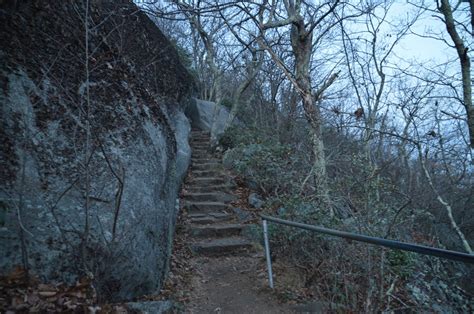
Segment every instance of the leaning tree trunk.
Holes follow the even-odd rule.
[[[232,105],[229,115],[226,121],[225,129],[231,126],[235,119],[240,108],[242,100],[242,95],[251,84],[255,78],[263,61],[263,54],[260,54],[259,59],[257,59],[257,53],[253,52],[254,55],[250,64],[248,74],[244,81],[241,82],[235,93],[233,98]],[[250,102],[251,98],[247,98],[244,103],[244,107]]]
[[[325,153],[322,136],[322,123],[318,105],[322,98],[324,91],[334,82],[337,77],[338,73],[332,74],[313,94],[311,84],[310,67],[311,55],[313,51],[313,32],[316,27],[321,25],[322,21],[333,12],[340,0],[334,1],[327,12],[326,12],[318,19],[306,24],[301,14],[301,7],[302,1],[298,1],[284,1],[286,9],[288,13],[288,18],[281,20],[271,20],[267,23],[260,23],[261,34],[258,40],[259,45],[268,52],[277,65],[283,72],[295,88],[302,98],[305,115],[310,127],[310,134],[312,142],[314,172],[320,199],[329,209],[330,214],[333,215],[333,211],[329,199],[329,193],[327,181]],[[281,27],[287,25],[291,25],[290,37],[292,50],[295,60],[294,66],[295,68],[294,75],[291,70],[265,41],[265,30],[268,29]]]
[[[303,104],[305,108],[306,116],[311,128],[310,135],[311,135],[312,149],[314,159],[313,162],[313,172],[315,176],[316,186],[319,198],[322,202],[330,208],[329,203],[329,193],[326,168],[326,161],[324,147],[324,143],[322,137],[320,111],[314,106],[312,94],[303,97]],[[331,216],[333,213],[331,209],[330,209]]]
[[[471,150],[474,150],[474,109],[472,99],[471,67],[468,52],[468,48],[459,34],[456,29],[456,23],[454,19],[452,9],[448,0],[442,0],[438,9],[443,15],[446,28],[454,44],[460,62],[462,79],[463,99],[463,105],[466,111]],[[471,15],[474,15],[474,7],[471,0],[470,10],[471,8]],[[474,33],[474,22],[473,22],[471,31]]]
[[[297,88],[301,95],[306,119],[310,127],[310,131],[313,154],[313,171],[315,176],[316,186],[319,198],[322,203],[330,208],[329,195],[327,180],[326,165],[326,161],[322,136],[322,123],[319,109],[316,105],[315,101],[315,97],[312,92],[310,72],[310,64],[312,48],[312,33],[306,33],[304,26],[304,22],[301,18],[297,24],[292,24],[291,37],[292,48],[295,56],[295,73]],[[333,214],[332,209],[329,214]]]

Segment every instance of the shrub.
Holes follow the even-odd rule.
[[[238,146],[244,146],[252,144],[256,144],[265,143],[268,145],[278,144],[278,139],[273,136],[267,136],[261,129],[255,128],[243,128],[240,126],[231,126],[226,129],[221,137],[219,141],[219,145],[223,147],[225,150],[234,148]]]
[[[224,163],[231,166],[237,173],[248,181],[254,182],[259,190],[266,195],[271,195],[281,193],[292,193],[295,186],[295,174],[292,170],[291,164],[295,162],[290,153],[290,148],[285,145],[269,145],[265,143],[258,144],[240,145],[232,149],[230,152],[226,153]]]

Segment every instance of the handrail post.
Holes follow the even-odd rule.
[[[271,262],[270,249],[269,243],[268,234],[267,220],[263,219],[262,221],[263,225],[264,240],[265,248],[265,252],[267,265],[268,273],[269,285],[272,290],[274,288],[273,281],[272,266]]]

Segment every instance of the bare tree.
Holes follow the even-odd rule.
[[[265,1],[254,8],[248,5],[239,6],[256,25],[258,31],[255,35],[261,48],[267,52],[276,65],[280,68],[299,94],[302,100],[305,116],[310,126],[313,151],[313,171],[315,175],[319,198],[324,204],[329,205],[329,191],[328,191],[324,145],[322,138],[322,123],[319,105],[323,98],[323,93],[335,82],[339,72],[328,73],[317,76],[321,83],[315,89],[312,84],[311,59],[315,48],[337,24],[337,18],[333,11],[340,5],[340,1],[330,2],[323,2],[317,5],[313,5],[299,0],[295,1],[284,1],[282,9],[281,3]],[[289,63],[278,56],[273,47],[272,36],[280,36],[279,32],[289,28],[289,37],[291,49],[294,59]]]
[[[354,95],[356,107],[352,109],[356,124],[362,124],[361,136],[364,149],[364,158],[368,171],[367,178],[364,183],[366,197],[365,208],[369,222],[371,208],[375,207],[381,200],[380,195],[381,169],[384,165],[382,157],[384,144],[384,134],[376,131],[378,129],[383,129],[387,122],[387,116],[390,109],[389,101],[393,96],[392,78],[396,75],[396,69],[390,64],[394,62],[394,50],[400,42],[409,32],[410,28],[418,19],[419,10],[408,16],[398,19],[391,16],[392,12],[393,1],[386,1],[382,3],[374,3],[372,9],[359,19],[364,22],[363,27],[354,29],[352,25],[345,27],[341,21],[341,34],[347,68],[347,73]]]
[[[448,0],[437,1],[437,8],[442,15],[446,29],[453,43],[460,63],[462,79],[462,88],[463,92],[462,103],[465,109],[467,117],[467,121],[470,139],[470,146],[474,151],[474,108],[472,100],[472,92],[471,69],[470,58],[468,53],[469,49],[469,46],[461,36],[459,32],[458,28],[468,28],[461,21],[456,21],[453,14],[459,7],[463,1],[458,1],[457,5],[453,8]],[[471,28],[470,35],[474,38],[474,5],[473,1],[470,1]]]
[[[222,23],[216,19],[212,19],[215,23],[211,29],[206,30],[206,29],[203,23],[201,11],[201,2],[199,1],[194,5],[185,1],[177,0],[172,2],[174,3],[184,15],[189,22],[193,30],[199,37],[204,47],[205,55],[205,60],[212,77],[212,88],[209,97],[210,100],[214,100],[217,104],[221,104],[224,97],[222,86],[222,78],[223,74],[221,69],[216,62],[217,54],[215,46],[216,45],[214,37],[215,32],[222,27]]]
[[[233,23],[231,18],[226,17],[225,10],[219,10],[219,13],[226,26],[230,31],[236,40],[242,45],[243,49],[249,51],[252,59],[247,62],[243,80],[240,83],[234,93],[232,101],[232,106],[226,124],[226,128],[231,125],[235,118],[239,109],[243,94],[254,80],[263,62],[263,53],[258,49],[254,38],[249,34],[244,39],[245,28],[240,28],[241,23]],[[249,103],[251,98],[247,98],[246,103],[247,105]]]

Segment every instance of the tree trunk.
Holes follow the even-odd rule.
[[[311,129],[311,135],[313,154],[314,159],[313,164],[316,184],[316,188],[318,192],[319,198],[325,205],[329,205],[329,196],[327,180],[326,165],[324,146],[322,136],[320,111],[315,104],[314,97],[312,92],[310,74],[310,64],[312,48],[312,33],[306,33],[304,26],[304,22],[301,18],[297,24],[292,24],[291,37],[291,41],[293,52],[295,56],[295,65],[296,71],[295,75],[297,84],[297,88],[301,95],[306,118]],[[331,215],[334,213],[330,210]]]
[[[467,253],[472,254],[474,253],[468,241],[463,232],[455,220],[452,209],[451,205],[444,199],[438,191],[434,184],[433,180],[429,172],[422,154],[422,152],[420,144],[417,144],[419,158],[421,164],[422,170],[428,182],[428,183],[432,190],[434,192],[439,203],[443,205],[445,209],[450,222],[451,226],[459,238],[462,245]]]
[[[288,110],[288,116],[286,122],[285,133],[286,131],[285,141],[287,142],[291,142],[293,138],[294,121],[296,120],[297,110],[297,100],[298,102],[297,95],[293,88],[289,90],[290,94],[288,98],[289,107]]]
[[[228,118],[226,122],[225,129],[227,129],[233,122],[237,114],[240,107],[241,102],[241,98],[246,89],[250,86],[252,82],[255,78],[263,61],[263,54],[260,54],[259,60],[257,57],[256,52],[253,52],[253,57],[251,63],[248,68],[249,68],[248,74],[244,81],[240,84],[233,98],[232,107],[229,113]],[[250,101],[250,98],[247,98],[246,104]]]
[[[446,28],[455,46],[458,56],[460,62],[462,78],[463,98],[463,105],[466,111],[470,143],[471,150],[474,150],[474,109],[472,99],[472,93],[470,61],[468,53],[468,47],[466,47],[463,40],[459,35],[456,29],[456,23],[454,19],[452,9],[448,0],[441,0],[441,5],[439,6],[439,10],[443,15]],[[471,15],[474,14],[474,6],[471,4]]]

